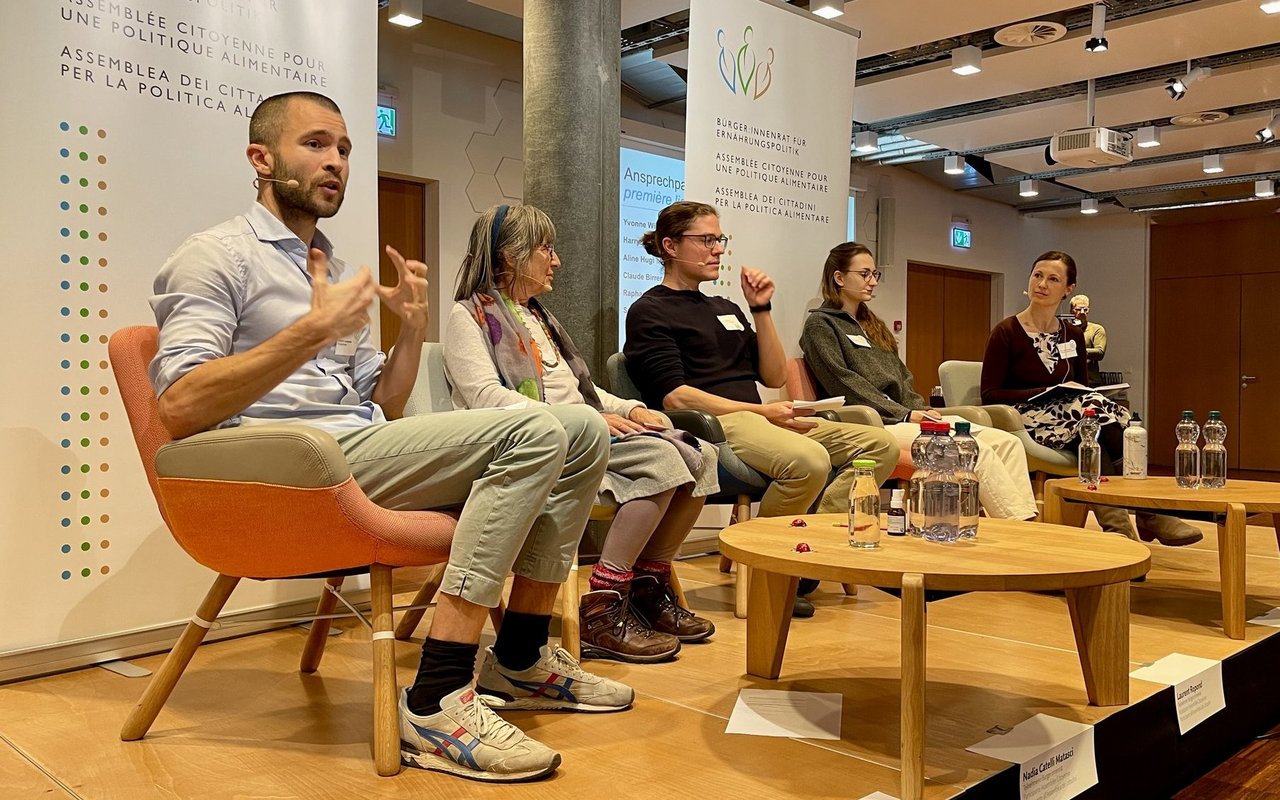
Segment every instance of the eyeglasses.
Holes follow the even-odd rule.
[[[537,249],[543,250],[547,253],[548,257],[555,257],[556,251],[553,244],[549,243],[545,244],[539,245]]]
[[[1075,312],[1088,313],[1090,309],[1086,306],[1077,306],[1072,308],[1072,311]]]
[[[881,280],[883,272],[879,270],[845,270],[845,274],[852,274],[856,275],[866,282],[874,278],[877,282]]]
[[[726,248],[729,241],[730,237],[726,235],[702,234],[680,234],[678,238],[692,238],[700,240],[705,248],[709,250],[718,245],[722,248]]]

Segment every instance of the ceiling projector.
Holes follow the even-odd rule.
[[[1118,166],[1132,162],[1133,158],[1131,134],[1100,127],[1089,127],[1060,132],[1051,137],[1047,154],[1050,163],[1082,168]]]

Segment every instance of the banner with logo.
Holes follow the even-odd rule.
[[[160,626],[189,616],[214,577],[180,550],[161,521],[141,466],[107,359],[106,337],[125,325],[155,323],[147,302],[154,274],[183,238],[246,211],[254,201],[253,172],[245,158],[249,116],[262,98],[285,91],[310,90],[330,96],[342,107],[354,146],[345,205],[339,216],[321,224],[347,262],[376,264],[376,4],[298,0],[64,0],[7,4],[0,32],[0,133],[6,144],[7,187],[0,202],[6,300],[0,320],[5,388],[0,406],[0,581],[0,656]],[[244,581],[228,608],[272,605],[315,591],[306,585]]]
[[[742,265],[764,270],[777,282],[772,314],[788,353],[796,355],[806,303],[815,295],[827,251],[845,240],[848,220],[850,143],[858,33],[775,0],[694,0],[691,4],[686,139],[686,199],[710,203],[719,208],[723,230],[732,238],[721,264],[721,279],[703,287],[706,293],[728,297],[744,306],[738,274]]]

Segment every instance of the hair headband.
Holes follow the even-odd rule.
[[[501,264],[499,256],[498,239],[501,226],[510,208],[507,204],[499,205],[491,226],[491,259],[495,275],[501,268]]]

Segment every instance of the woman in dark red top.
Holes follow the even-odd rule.
[[[1019,313],[1000,322],[991,332],[983,362],[981,392],[983,404],[1010,404],[1019,412],[1032,440],[1054,449],[1075,448],[1079,446],[1078,426],[1086,408],[1093,408],[1101,425],[1102,474],[1119,474],[1122,454],[1123,429],[1130,419],[1130,411],[1095,391],[1061,391],[1037,398],[1044,390],[1061,385],[1084,390],[1088,385],[1086,347],[1081,331],[1057,318],[1059,305],[1076,287],[1077,267],[1069,254],[1052,250],[1036,258],[1027,286],[1028,306]],[[1173,517],[1137,512],[1137,536],[1124,509],[1094,506],[1094,513],[1104,530],[1175,546],[1194,543],[1202,538],[1200,531]]]

